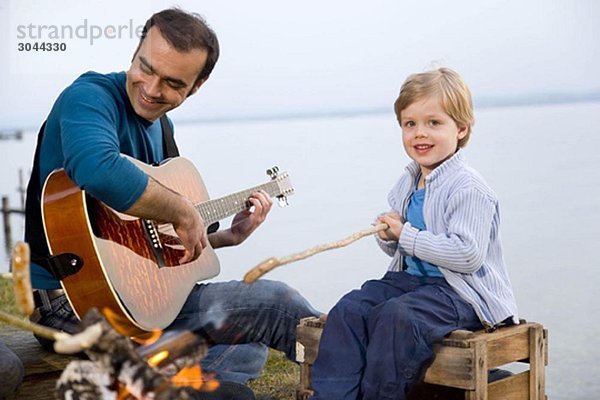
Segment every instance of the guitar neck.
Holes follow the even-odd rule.
[[[203,220],[206,226],[208,226],[215,222],[219,221],[235,214],[248,208],[247,201],[251,194],[260,190],[264,190],[270,197],[274,197],[280,195],[279,187],[276,182],[272,181],[261,185],[251,188],[220,198],[210,200],[195,205]]]

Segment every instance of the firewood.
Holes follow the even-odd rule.
[[[57,384],[57,394],[58,398],[103,399],[115,399],[119,390],[127,392],[131,398],[164,400],[171,399],[205,399],[202,394],[205,387],[212,388],[212,383],[200,381],[190,386],[179,386],[171,380],[173,375],[193,365],[198,366],[201,359],[205,354],[207,347],[204,340],[191,332],[170,332],[150,345],[137,347],[130,339],[122,336],[111,326],[97,310],[91,309],[80,323],[84,332],[91,327],[100,326],[101,333],[94,343],[84,351],[90,360],[73,361],[63,373]],[[149,363],[147,359],[152,355],[167,351],[170,361],[160,370]]]

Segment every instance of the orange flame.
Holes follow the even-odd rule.
[[[130,397],[131,393],[127,390],[127,388],[122,385],[119,385],[118,395],[117,400],[126,400]]]
[[[169,351],[165,350],[163,350],[151,356],[147,361],[150,366],[156,366],[169,357]]]
[[[127,320],[110,309],[111,308],[106,307],[102,309],[102,313],[111,326],[115,328],[120,334],[124,334],[123,333],[120,328],[129,324]],[[152,331],[137,337],[131,337],[132,340],[137,343],[143,345],[150,344],[157,340],[161,336],[162,332],[158,330]]]
[[[213,379],[212,376],[203,376],[201,369],[199,365],[195,365],[192,367],[188,367],[184,368],[171,378],[171,382],[176,386],[186,386],[191,387],[196,390],[209,391],[213,391],[217,389],[219,385],[219,382]]]
[[[171,378],[171,382],[174,386],[183,387],[190,387],[198,391],[211,392],[217,390],[219,386],[219,382],[210,374],[203,374],[199,364],[192,367],[186,367],[182,369],[175,375]],[[159,330],[155,330],[142,337],[130,337],[131,340],[139,344],[144,345],[152,344],[160,338],[163,332]],[[108,308],[104,308],[102,312],[110,324],[116,328],[127,322],[120,316]],[[150,366],[155,367],[168,358],[170,354],[168,350],[162,350],[148,358],[147,362]],[[120,384],[118,390],[118,395],[117,400],[127,400],[135,397],[124,385]]]
[[[179,371],[176,375],[171,378],[171,382],[176,386],[189,386],[197,390],[201,388],[203,383],[202,380],[202,372],[199,365],[196,365],[192,367],[186,367]]]
[[[147,345],[151,344],[155,342],[160,338],[162,334],[162,330],[154,330],[150,332],[149,333],[150,336],[144,338],[138,337],[134,337],[130,338],[136,343],[142,345]]]
[[[102,312],[110,324],[115,328],[127,322],[124,318],[120,316],[109,308],[107,307],[106,307],[102,309]]]
[[[210,392],[217,390],[219,386],[219,382],[217,380],[211,379],[213,380],[206,381],[203,383],[202,388],[203,391]]]
[[[183,386],[190,387],[197,391],[210,392],[217,390],[219,386],[219,382],[210,374],[203,374],[199,365],[194,365],[196,366],[184,368],[171,378],[171,382],[174,386],[183,387]],[[117,400],[129,400],[135,398],[125,385],[120,384],[118,388],[118,395]]]

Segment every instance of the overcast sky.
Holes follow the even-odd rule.
[[[455,68],[465,77],[476,98],[530,94],[600,92],[600,2],[594,0],[530,1],[493,1],[307,0],[300,2],[266,0],[150,1],[0,0],[0,61],[1,91],[0,127],[38,127],[60,91],[81,73],[90,70],[102,72],[126,70],[138,41],[135,30],[154,12],[175,5],[203,15],[219,36],[223,53],[209,81],[172,116],[181,120],[206,119],[225,116],[287,114],[387,107],[392,103],[402,82],[408,74],[426,69],[434,62]],[[43,42],[64,43],[65,51],[18,51],[18,46]]]

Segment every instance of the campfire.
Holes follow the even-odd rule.
[[[203,339],[188,331],[163,333],[154,342],[137,346],[128,338],[119,335],[97,310],[90,310],[81,322],[82,332],[69,338],[68,351],[82,350],[89,359],[73,361],[65,369],[57,383],[57,396],[62,399],[176,399],[204,399],[203,393],[216,391],[220,384],[210,376],[203,375],[199,363],[206,353],[207,347]],[[72,343],[86,343],[89,335],[96,336],[91,332],[101,330],[99,334],[90,347],[77,349]],[[57,341],[54,348],[63,350],[65,346],[62,341]]]
[[[219,396],[219,382],[209,374],[203,374],[200,367],[200,361],[206,354],[208,347],[204,339],[190,331],[153,332],[150,338],[136,343],[132,339],[121,336],[110,323],[118,323],[111,312],[103,309],[107,319],[96,309],[91,309],[81,321],[79,333],[72,335],[32,323],[16,316],[1,312],[0,319],[22,329],[31,331],[41,336],[55,340],[54,347],[59,354],[82,354],[82,359],[70,362],[61,375],[56,386],[56,397],[60,399],[109,399],[113,400],[146,399],[164,400],[171,399],[209,399],[230,398]],[[29,248],[25,243],[18,243],[13,253],[13,277],[17,307],[26,317],[34,311],[29,276]]]

